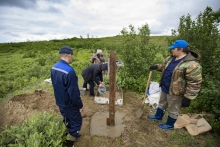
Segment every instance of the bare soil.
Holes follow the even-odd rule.
[[[150,107],[146,104],[142,118],[138,119],[134,113],[135,110],[138,109],[142,101],[140,97],[137,93],[128,91],[123,91],[123,97],[124,101],[122,106],[116,106],[116,111],[118,111],[126,114],[122,121],[125,125],[124,131],[119,138],[112,138],[100,136],[91,136],[90,131],[90,123],[92,115],[97,112],[101,112],[108,111],[110,105],[102,105],[94,103],[94,98],[89,96],[88,91],[85,96],[82,96],[82,98],[85,108],[82,113],[83,119],[83,123],[81,131],[82,136],[79,138],[75,144],[75,147],[98,147],[96,146],[105,147],[170,147],[186,147],[190,146],[193,147],[201,146],[207,138],[212,138],[211,133],[205,133],[192,138],[188,135],[185,134],[189,133],[184,129],[185,128],[176,130],[168,131],[161,130],[157,125],[161,122],[158,122],[147,119],[147,114],[154,114],[155,110]],[[17,95],[0,105],[0,132],[5,125],[20,125],[23,121],[27,119],[38,111],[47,111],[54,110],[59,116],[60,114],[58,108],[55,103],[54,96],[49,93],[42,90],[35,90],[35,92],[28,94]],[[162,122],[164,122],[166,121],[167,116],[165,116]],[[218,147],[215,143],[211,146]]]

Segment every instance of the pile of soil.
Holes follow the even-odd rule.
[[[55,101],[54,96],[42,90],[35,90],[35,92],[30,94],[23,94],[15,96],[6,101],[2,104],[0,106],[0,129],[1,129],[6,125],[11,126],[11,125],[15,126],[16,125],[20,125],[21,123],[32,115],[34,115],[37,111],[40,112],[45,111],[49,111],[54,110],[57,114],[59,111],[59,110],[55,103]]]

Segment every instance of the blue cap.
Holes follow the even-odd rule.
[[[59,54],[65,53],[66,54],[73,54],[73,50],[69,47],[68,46],[64,46],[59,50]]]
[[[184,40],[176,40],[173,45],[168,47],[169,49],[180,48],[187,48],[188,47],[188,43]]]

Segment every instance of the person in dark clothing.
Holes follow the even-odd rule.
[[[72,144],[73,145],[77,138],[80,137],[79,131],[80,131],[82,124],[82,118],[81,113],[84,107],[83,108],[83,103],[80,96],[80,92],[78,86],[78,78],[73,68],[69,65],[72,61],[73,56],[73,52],[71,48],[64,46],[59,51],[60,56],[61,60],[54,65],[51,70],[51,79],[54,90],[54,92],[56,103],[60,110],[60,112],[64,118],[63,122],[66,126],[66,131],[64,131],[68,134],[69,138],[68,142]]]
[[[90,59],[90,62],[93,64],[101,64],[105,62],[105,57],[103,55],[102,50],[98,49],[96,54],[93,54]]]
[[[83,88],[86,88],[87,90],[87,83],[91,86],[89,87],[90,95],[91,96],[95,96],[94,91],[94,86],[95,86],[94,82],[101,87],[102,86],[104,86],[103,78],[102,73],[102,71],[108,70],[108,65],[106,64],[93,64],[89,66],[82,70],[82,76],[84,80]],[[100,80],[96,78],[99,77],[100,79]]]

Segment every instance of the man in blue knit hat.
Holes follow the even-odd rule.
[[[78,86],[78,78],[73,68],[69,65],[72,61],[73,57],[73,51],[70,47],[64,46],[59,51],[60,56],[61,60],[54,65],[51,70],[51,75],[52,85],[53,85],[56,102],[64,119],[63,121],[66,126],[66,133],[69,133],[69,140],[66,141],[71,147],[76,139],[80,137],[79,131],[80,131],[82,124],[82,119],[81,112],[83,109],[83,104],[80,96],[80,92]]]

